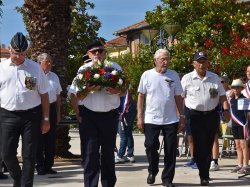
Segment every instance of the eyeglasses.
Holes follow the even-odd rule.
[[[104,49],[97,49],[95,50],[89,51],[90,53],[95,54],[96,52],[101,53],[105,52],[104,51]]]
[[[221,81],[222,84],[226,82],[225,81]]]

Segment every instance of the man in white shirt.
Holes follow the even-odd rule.
[[[0,123],[2,130],[2,153],[3,159],[9,171],[11,176],[14,180],[14,187],[20,187],[22,186],[29,187],[33,186],[34,171],[35,163],[35,157],[37,142],[37,138],[40,130],[43,133],[47,133],[50,127],[49,120],[49,101],[48,97],[49,85],[47,78],[41,68],[37,63],[26,58],[26,52],[28,45],[26,38],[22,33],[16,33],[12,39],[9,47],[10,55],[9,59],[0,63],[0,98],[1,102],[0,115]],[[17,157],[16,158],[18,144],[20,135],[22,136],[22,149],[23,165],[21,170]]]
[[[171,187],[175,186],[172,182],[175,174],[176,155],[177,139],[177,132],[184,129],[184,121],[183,108],[182,89],[179,76],[175,71],[168,69],[168,66],[170,62],[170,53],[164,49],[158,49],[154,56],[155,68],[145,71],[141,77],[138,89],[138,101],[137,105],[138,111],[138,128],[144,128],[145,136],[145,143],[147,158],[149,163],[148,172],[147,183],[152,185],[155,181],[155,178],[158,172],[159,157],[158,150],[160,146],[159,139],[160,130],[162,131],[164,142],[164,167],[161,178],[164,186]],[[145,116],[143,113],[144,100],[146,100]]]
[[[53,72],[51,70],[53,63],[52,57],[48,54],[46,53],[42,53],[37,57],[37,61],[40,65],[44,72],[45,73],[50,85],[49,95],[50,111],[50,130],[48,133],[44,134],[40,134],[39,139],[40,137],[39,142],[37,150],[36,161],[37,165],[36,166],[37,174],[40,175],[51,174],[55,174],[58,172],[52,169],[52,167],[54,164],[54,160],[56,145],[56,124],[60,122],[60,118],[61,116],[60,112],[61,102],[61,98],[60,94],[62,90],[58,76]]]
[[[118,108],[120,104],[120,96],[125,94],[125,89],[120,92],[120,90],[116,88],[93,85],[86,85],[85,91],[84,95],[78,93],[79,89],[73,82],[69,91],[77,96],[80,116],[82,120],[80,126],[83,139],[83,148],[82,152],[84,172],[84,183],[85,187],[98,186],[99,175],[101,169],[101,182],[103,187],[114,187],[116,182],[114,155],[114,151],[116,138],[118,119]],[[94,41],[87,46],[87,53],[92,61],[82,66],[81,69],[85,69],[94,66],[98,66],[98,62],[103,62],[105,59],[105,50],[103,44],[99,41]],[[112,67],[121,72],[121,67],[116,63],[112,61]],[[101,147],[101,155],[99,153]]]
[[[181,81],[184,92],[183,93],[183,97],[185,97],[185,104],[189,111],[191,133],[193,138],[194,148],[194,157],[197,164],[199,170],[200,182],[201,186],[207,186],[209,183],[209,172],[211,157],[212,148],[216,132],[218,130],[220,121],[219,114],[216,108],[220,102],[224,110],[223,114],[228,121],[230,116],[229,111],[229,106],[227,100],[225,91],[220,81],[219,77],[215,74],[207,70],[209,62],[207,57],[204,52],[197,52],[194,56],[193,64],[195,69],[191,72],[183,76]]]

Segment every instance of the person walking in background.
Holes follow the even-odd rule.
[[[172,187],[175,185],[172,183],[175,173],[177,138],[177,132],[184,129],[183,99],[181,98],[182,90],[179,76],[175,71],[168,69],[170,61],[170,55],[168,51],[164,49],[160,49],[155,52],[154,58],[155,68],[145,71],[141,77],[138,89],[138,100],[137,104],[138,112],[138,128],[142,129],[143,127],[145,134],[145,144],[147,158],[149,163],[148,172],[147,183],[152,185],[155,181],[155,178],[159,170],[159,154],[158,152],[160,145],[159,139],[160,131],[162,131],[164,142],[164,167],[161,178],[163,185],[168,187]],[[146,100],[145,107],[146,107],[144,116],[143,113],[144,100]]]
[[[236,146],[237,155],[237,159],[238,165],[230,172],[237,172],[240,174],[244,174],[249,168],[248,164],[249,162],[249,154],[248,143],[247,138],[248,140],[248,135],[247,128],[249,120],[250,119],[247,110],[239,110],[238,107],[238,100],[246,97],[241,93],[244,88],[243,85],[242,81],[239,79],[234,79],[231,85],[231,89],[233,90],[234,97],[230,100],[231,111],[232,121],[232,130]]]
[[[125,90],[109,87],[102,87],[98,85],[90,84],[92,85],[86,84],[84,95],[80,94],[78,86],[73,82],[71,88],[71,93],[75,93],[78,100],[82,102],[80,109],[80,113],[82,129],[83,144],[84,150],[83,149],[84,167],[84,183],[85,187],[89,187],[98,186],[99,176],[101,169],[101,182],[103,187],[114,187],[116,182],[114,154],[114,150],[116,139],[118,119],[119,115],[118,112],[118,108],[120,104],[120,96],[125,95]],[[103,63],[106,55],[104,46],[101,42],[96,40],[91,43],[87,46],[87,53],[93,62],[86,63],[82,68],[84,70],[93,66],[98,67],[98,63]],[[115,62],[111,62],[110,64],[112,68],[116,69],[117,71],[121,71],[121,67]]]
[[[134,151],[134,140],[132,132],[133,132],[133,127],[137,112],[137,109],[135,101],[133,99],[128,89],[125,96],[120,98],[120,102],[119,113],[120,114],[118,128],[120,139],[120,147],[118,151],[117,155],[115,159],[115,163],[134,162],[135,162]],[[125,157],[126,150],[127,148],[127,154]]]
[[[42,53],[37,57],[37,61],[40,65],[44,72],[45,73],[50,85],[49,95],[50,111],[49,117],[50,125],[50,130],[48,133],[44,134],[40,133],[36,157],[36,166],[37,174],[40,175],[50,174],[54,174],[58,173],[56,171],[51,168],[54,164],[54,160],[56,145],[56,124],[60,122],[61,116],[60,108],[61,106],[61,98],[60,94],[62,90],[59,79],[57,75],[51,71],[53,65],[53,61],[51,56],[50,55],[46,53]]]
[[[1,140],[2,144],[2,153],[3,159],[9,171],[10,175],[14,180],[13,187],[32,187],[33,185],[35,162],[36,149],[38,140],[37,138],[40,132],[47,133],[50,127],[49,118],[49,99],[48,95],[49,89],[49,83],[42,69],[37,63],[26,58],[26,51],[28,47],[28,43],[24,35],[18,32],[13,37],[9,46],[10,58],[0,63],[0,99],[1,103],[0,114],[2,134]],[[23,164],[21,170],[17,157],[17,150],[20,134],[22,137],[22,154]]]
[[[220,121],[219,114],[215,108],[220,102],[222,105],[224,110],[223,114],[226,120],[228,121],[230,117],[229,106],[226,98],[225,91],[220,81],[219,77],[215,74],[207,70],[209,62],[207,57],[204,52],[195,52],[193,63],[195,70],[185,75],[184,76],[181,81],[184,92],[183,93],[185,100],[186,107],[188,107],[190,111],[190,121],[191,133],[193,138],[194,146],[194,157],[197,164],[199,170],[200,182],[201,186],[205,186],[209,184],[209,172],[211,157],[212,148],[214,140]]]

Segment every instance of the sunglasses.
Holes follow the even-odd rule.
[[[104,49],[97,49],[95,50],[89,51],[90,53],[95,54],[96,52],[101,53],[105,52],[104,51]]]

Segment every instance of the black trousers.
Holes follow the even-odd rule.
[[[199,175],[201,179],[208,179],[209,177],[209,170],[210,166],[212,149],[215,136],[216,133],[219,127],[220,121],[219,113],[215,110],[210,112],[205,113],[193,110],[190,110],[190,126],[194,144],[194,157],[198,167],[199,171]]]
[[[40,131],[39,138],[38,142],[39,141],[37,149],[36,157],[36,161],[37,167],[43,168],[46,170],[51,169],[54,164],[54,160],[56,145],[56,129],[57,117],[56,104],[55,102],[50,104],[50,117],[49,115],[50,123],[50,129],[48,133],[44,134],[43,135]]]
[[[114,150],[117,130],[118,118],[118,110],[113,110],[109,112],[94,112],[84,107],[83,118],[82,129],[81,133],[83,133],[84,140],[83,144],[84,150],[83,149],[84,159],[84,187],[97,187],[98,185],[100,171],[101,169],[101,182],[103,187],[114,187],[116,182],[115,168],[114,157]],[[101,150],[101,156],[100,153],[100,148]]]
[[[154,175],[158,174],[159,168],[158,170],[159,160],[159,155],[158,151],[160,146],[159,138],[160,132],[161,130],[163,135],[164,141],[164,169],[161,177],[163,182],[172,182],[174,177],[175,172],[176,158],[177,135],[178,124],[176,123],[172,123],[174,124],[163,125],[145,124],[145,130],[144,128],[145,136],[145,142],[144,144],[146,149],[146,153],[149,164],[148,168],[148,172]]]
[[[0,122],[2,130],[2,136],[1,140],[2,144],[2,153],[3,159],[9,171],[11,176],[15,181],[19,181],[21,178],[21,187],[32,187],[33,185],[35,158],[37,142],[37,137],[39,133],[40,129],[41,119],[41,107],[39,106],[24,112],[11,112],[4,109],[0,109],[0,117],[1,121]],[[17,157],[17,151],[19,140],[20,134],[22,137],[22,150],[23,166],[21,170]]]

